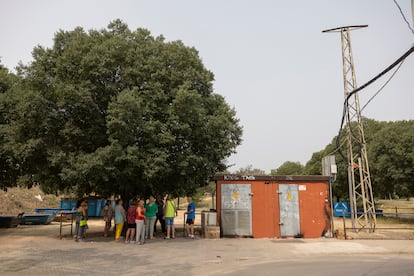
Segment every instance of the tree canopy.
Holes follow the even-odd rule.
[[[126,24],[118,19],[109,24],[107,29],[85,31],[79,27],[71,31],[60,30],[55,34],[53,47],[49,48],[38,46],[33,51],[33,62],[28,65],[20,65],[10,85],[9,76],[0,69],[0,124],[0,159],[3,186],[40,184],[43,190],[50,193],[69,190],[81,194],[93,192],[103,195],[119,194],[129,196],[159,192],[179,194],[190,192],[206,182],[213,174],[226,168],[225,160],[241,142],[242,129],[234,109],[230,108],[223,97],[213,91],[214,74],[205,68],[195,48],[185,46],[181,41],[166,42],[163,36],[155,37],[146,29],[130,30]]]
[[[253,168],[253,166],[252,165],[248,165],[248,166],[241,168],[234,172],[234,174],[243,175],[264,175],[266,174],[265,171],[258,168]]]
[[[414,196],[414,121],[381,122],[365,118],[363,119],[365,135],[367,145],[368,157],[371,175],[371,180],[373,187],[374,196],[382,198]],[[344,142],[345,134],[341,135],[340,144],[344,144],[341,151],[337,151],[336,137],[323,150],[313,153],[312,157],[306,164],[304,170],[305,174],[322,174],[321,161],[323,157],[334,152],[338,169],[337,179],[333,184],[333,192],[336,197],[340,199],[348,199],[348,193],[347,170],[346,147]]]
[[[271,175],[276,175],[274,176],[281,175],[302,175],[304,170],[304,166],[299,162],[286,161],[276,169],[271,170]]]

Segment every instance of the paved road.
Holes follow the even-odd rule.
[[[249,266],[248,268],[226,274],[227,275],[265,275],[314,276],[326,275],[343,276],[382,276],[405,275],[414,275],[414,263],[412,258],[406,258],[398,255],[380,256],[361,255],[356,257],[342,256],[333,256],[298,258],[293,260],[281,261]]]
[[[174,240],[155,239],[141,246],[115,242],[110,238],[105,238],[100,235],[91,235],[86,243],[76,243],[68,236],[61,240],[57,238],[57,229],[52,226],[43,226],[23,227],[15,229],[0,229],[0,275],[133,275],[255,275],[332,275],[336,276],[381,275],[414,275],[414,240],[369,240],[303,239],[250,239],[190,240],[180,237]]]

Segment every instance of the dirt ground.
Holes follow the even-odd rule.
[[[400,267],[405,268],[414,263],[414,240],[343,240],[323,238],[317,239],[277,239],[225,238],[213,240],[199,238],[194,241],[183,237],[182,229],[178,229],[175,240],[164,240],[161,236],[142,245],[128,244],[115,242],[112,238],[104,238],[102,234],[103,224],[102,219],[91,219],[89,223],[88,237],[85,243],[75,243],[70,234],[70,227],[63,227],[64,238],[59,239],[59,224],[24,226],[7,229],[0,229],[0,275],[137,275],[162,275],[166,274],[205,275],[252,275],[251,271],[258,271],[257,275],[277,275],[272,267],[285,264],[285,271],[294,269],[296,264],[303,270],[308,266],[329,260],[364,259],[372,264],[386,260],[390,263],[404,263]],[[334,265],[322,267],[326,270],[316,271],[307,275],[342,275]],[[182,227],[183,217],[176,220],[178,228]],[[293,275],[303,275],[304,271],[294,270]],[[289,264],[294,261],[293,267]]]
[[[396,219],[381,218],[377,219],[377,223],[374,232],[371,232],[366,229],[360,229],[357,231],[351,231],[352,226],[351,219],[345,219],[345,226],[346,230],[344,230],[344,223],[343,218],[335,217],[334,220],[334,226],[335,230],[339,231],[342,237],[344,235],[344,231],[346,231],[347,237],[354,239],[363,239],[386,240],[414,240],[414,223],[405,223]],[[359,228],[357,224],[357,228]]]

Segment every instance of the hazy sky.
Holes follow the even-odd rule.
[[[32,49],[37,45],[51,47],[54,34],[58,29],[69,30],[82,25],[86,30],[105,28],[111,20],[121,18],[132,29],[143,27],[148,29],[155,35],[163,34],[167,40],[181,40],[187,45],[197,48],[206,67],[215,74],[215,91],[224,96],[229,104],[235,108],[244,128],[243,143],[229,160],[232,171],[250,164],[269,172],[286,161],[299,161],[303,164],[310,159],[312,153],[321,149],[337,134],[341,117],[343,98],[342,65],[339,34],[321,34],[322,30],[346,25],[369,24],[368,28],[352,32],[352,44],[358,84],[362,84],[382,70],[413,45],[414,38],[392,0],[324,0],[303,1],[251,0],[204,0],[149,1],[133,0],[129,1],[45,0],[30,1],[14,0],[1,0],[0,5],[0,55],[2,63],[11,70],[19,61],[30,63]],[[364,109],[363,116],[379,120],[393,120],[414,119],[414,53],[405,62],[390,84]],[[362,106],[388,78],[383,78],[375,85],[360,93]],[[398,0],[408,19],[412,22],[410,0]]]

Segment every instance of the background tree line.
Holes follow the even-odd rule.
[[[376,121],[372,119],[364,118],[363,121],[368,153],[369,163],[373,187],[374,196],[378,198],[410,197],[414,196],[414,120],[405,121],[385,122]],[[347,167],[345,133],[341,133],[339,144],[342,145],[341,151],[337,151],[337,137],[333,138],[331,143],[321,150],[312,154],[311,158],[304,166],[298,162],[287,161],[277,168],[271,171],[271,175],[319,175],[322,171],[321,161],[323,157],[334,152],[338,169],[337,179],[333,184],[333,190],[334,196],[338,199],[348,199]]]
[[[49,49],[38,45],[33,51],[33,62],[27,65],[19,64],[15,75],[0,65],[0,179],[2,187],[40,185],[45,192],[71,191],[81,195],[93,192],[103,195],[121,195],[129,197],[139,194],[162,193],[184,194],[193,192],[198,186],[203,185],[217,172],[226,169],[225,160],[241,142],[242,129],[234,109],[230,108],[222,96],[213,92],[213,74],[204,67],[196,49],[186,46],[180,41],[166,42],[163,36],[155,37],[146,29],[130,30],[126,24],[118,19],[109,24],[107,29],[86,31],[79,27],[71,31],[60,30],[55,34],[53,46]]]

